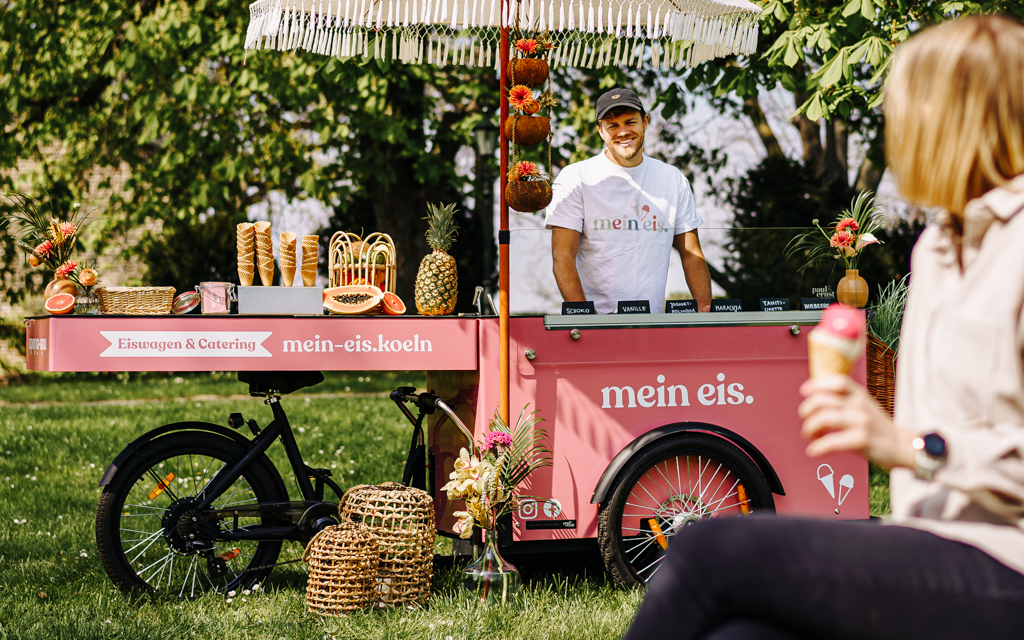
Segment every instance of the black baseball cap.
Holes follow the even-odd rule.
[[[626,107],[637,110],[641,113],[647,113],[638,96],[631,90],[617,87],[606,92],[598,98],[596,106],[597,120],[600,120],[611,110],[618,107]]]

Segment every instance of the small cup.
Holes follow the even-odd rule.
[[[217,315],[230,313],[231,302],[237,299],[235,296],[235,287],[233,283],[227,282],[203,282],[195,287],[200,296],[202,314],[207,315]]]

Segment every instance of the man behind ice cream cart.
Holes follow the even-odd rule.
[[[649,117],[636,93],[617,87],[601,95],[597,102],[597,129],[606,146],[597,156],[565,167],[553,182],[553,199],[547,210],[546,227],[552,230],[553,271],[564,301],[593,300],[598,313],[611,313],[621,300],[649,300],[653,311],[660,312],[664,304],[669,261],[673,245],[680,252],[686,282],[700,311],[710,311],[711,297],[710,277],[696,230],[704,221],[696,212],[690,183],[678,169],[642,153]]]

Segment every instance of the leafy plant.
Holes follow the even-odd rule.
[[[881,288],[875,305],[869,309],[867,321],[867,330],[892,350],[894,354],[898,352],[901,324],[909,287],[909,274],[898,280],[893,280]]]
[[[490,430],[480,444],[481,456],[472,455],[463,447],[449,481],[442,489],[447,492],[449,500],[466,500],[466,511],[457,511],[453,514],[459,519],[453,530],[463,538],[470,538],[474,525],[483,529],[494,529],[500,517],[518,510],[522,496],[518,492],[519,486],[537,469],[552,465],[551,450],[543,443],[549,438],[545,430],[535,426],[544,420],[537,415],[537,411],[527,413],[527,407],[523,408],[514,427],[510,428],[497,412],[489,424]]]
[[[787,248],[787,258],[802,253],[807,257],[804,268],[826,261],[829,256],[843,261],[846,269],[856,269],[860,254],[865,247],[879,242],[873,233],[881,227],[883,212],[875,203],[873,193],[866,190],[858,194],[852,204],[851,209],[843,211],[832,226],[827,229],[822,227],[817,220],[811,221],[816,229],[797,236],[792,240]]]

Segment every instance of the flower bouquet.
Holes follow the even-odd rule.
[[[532,88],[541,87],[549,78],[549,66],[544,58],[553,47],[549,32],[544,32],[533,38],[521,38],[515,41],[513,49],[516,59],[509,61],[508,74],[513,84],[520,84]]]
[[[535,411],[528,414],[525,407],[512,429],[496,413],[489,425],[490,430],[480,444],[480,455],[472,454],[463,448],[447,483],[442,489],[447,492],[448,500],[466,500],[466,510],[453,513],[459,519],[453,529],[463,540],[472,537],[474,526],[486,531],[484,553],[465,570],[463,586],[484,602],[504,602],[520,588],[520,580],[515,567],[505,561],[498,550],[496,535],[499,519],[518,510],[523,496],[519,492],[520,485],[537,469],[551,465],[551,452],[544,444],[548,434],[535,426],[542,421]]]
[[[858,194],[853,201],[850,209],[843,211],[831,226],[822,227],[817,219],[812,221],[815,229],[797,236],[792,240],[787,248],[787,258],[802,253],[808,258],[803,268],[826,261],[830,258],[842,261],[847,273],[837,286],[837,297],[840,303],[862,308],[867,301],[867,284],[858,274],[858,262],[863,248],[880,242],[873,233],[881,227],[883,215],[882,209],[875,204],[873,192],[865,190]]]
[[[516,84],[509,90],[508,101],[510,109],[515,112],[507,118],[504,125],[505,135],[513,144],[521,146],[534,146],[546,140],[550,132],[550,122],[547,117],[533,115],[538,113],[541,108],[554,106],[556,101],[550,92],[545,92],[536,98],[530,87],[523,84]]]
[[[509,173],[505,194],[507,203],[515,210],[526,213],[531,213],[543,209],[551,202],[552,194],[550,180],[541,174],[536,164],[528,161],[520,161],[513,165]]]
[[[42,266],[53,272],[54,280],[47,285],[44,295],[47,299],[58,293],[77,295],[79,286],[86,288],[87,294],[97,280],[97,272],[74,257],[78,247],[78,239],[88,223],[88,215],[82,212],[80,203],[74,203],[68,216],[63,216],[54,209],[48,213],[43,211],[34,200],[22,194],[12,194],[12,211],[4,216],[4,226],[11,225],[17,245],[28,254],[28,262],[34,268]]]

